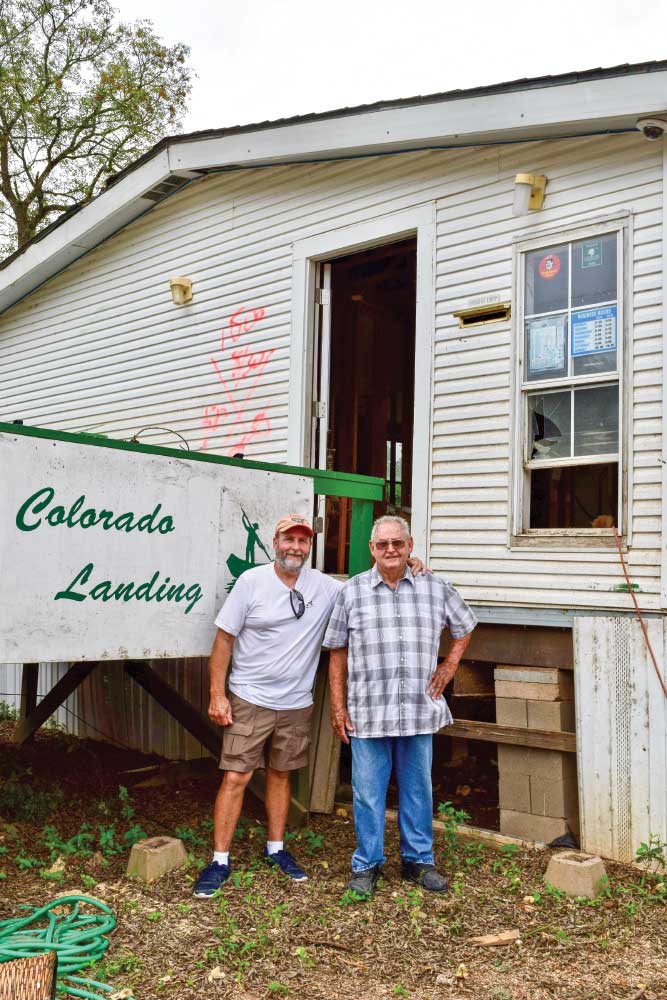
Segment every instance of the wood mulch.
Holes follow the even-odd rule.
[[[156,759],[107,745],[42,731],[32,745],[18,750],[11,744],[13,722],[0,722],[0,920],[18,915],[25,904],[39,905],[59,895],[75,892],[96,896],[114,908],[118,920],[105,961],[94,973],[119,989],[130,988],[136,1000],[234,997],[243,1000],[273,997],[377,1000],[381,998],[518,1000],[667,1000],[667,911],[659,877],[649,876],[642,887],[638,869],[608,863],[609,889],[594,905],[551,896],[542,882],[550,851],[524,851],[506,858],[490,850],[462,853],[445,865],[441,834],[437,843],[441,870],[447,869],[452,891],[445,897],[431,896],[399,880],[397,831],[388,828],[386,875],[371,903],[354,903],[344,893],[355,835],[351,815],[317,816],[288,846],[311,874],[308,883],[294,884],[266,869],[260,860],[265,838],[261,804],[249,795],[240,837],[233,848],[234,877],[217,900],[195,900],[190,893],[198,870],[210,855],[210,812],[219,776],[212,767],[172,769],[166,783],[137,787],[151,772],[128,774],[130,770],[154,764]],[[118,836],[136,822],[149,836],[181,833],[193,855],[189,866],[148,885],[126,877],[127,851],[105,857],[96,844],[91,856],[67,855],[62,873],[45,878],[55,859],[41,840],[48,822],[65,842],[87,824],[96,833],[114,823]],[[474,936],[518,929],[519,939],[504,948],[481,948],[470,941]],[[9,787],[24,789],[21,803],[6,794]],[[129,788],[129,803],[118,798],[119,785]],[[40,862],[27,868],[18,859]]]

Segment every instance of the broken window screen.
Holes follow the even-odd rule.
[[[569,245],[565,244],[526,253],[525,290],[525,315],[530,315],[568,309],[569,269]]]
[[[535,393],[528,397],[528,412],[530,441],[529,448],[529,457],[534,460],[546,460],[571,456],[571,405],[570,390],[563,392]]]
[[[593,528],[602,529],[618,525],[618,463],[610,463],[554,467],[532,470],[530,481],[530,528],[537,529]]]

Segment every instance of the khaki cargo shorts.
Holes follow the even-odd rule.
[[[219,765],[221,769],[246,773],[267,765],[277,770],[285,771],[299,769],[307,764],[310,739],[310,723],[313,706],[289,710],[274,710],[252,704],[230,692],[229,698],[232,709],[233,723],[223,728],[223,747]]]

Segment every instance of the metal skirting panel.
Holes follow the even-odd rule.
[[[667,841],[667,700],[663,694],[638,621],[613,617],[580,617],[574,621],[575,672],[581,831],[582,849],[620,861],[632,861],[641,842],[647,842],[652,833]],[[664,620],[651,620],[646,623],[650,641],[663,676],[667,678],[666,655],[666,625]]]
[[[4,702],[18,712],[20,708],[22,669],[22,664],[12,663],[8,664],[0,664],[0,702]],[[79,691],[75,690],[57,710],[52,718],[55,723],[69,733],[75,735],[79,735]],[[42,698],[69,669],[70,663],[40,663],[38,689],[38,701]]]
[[[193,759],[207,756],[207,751],[152,698],[123,671],[121,663],[110,661],[99,665],[81,687],[81,735],[94,739],[105,739],[126,747],[172,759]],[[152,668],[205,716],[208,705],[208,667],[206,658],[151,660],[147,661]]]

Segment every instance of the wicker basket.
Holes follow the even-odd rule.
[[[56,952],[51,952],[30,958],[20,959],[0,964],[0,1000],[51,1000],[55,997],[56,975]]]

